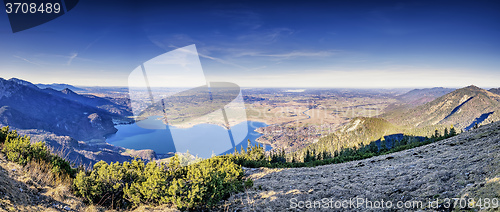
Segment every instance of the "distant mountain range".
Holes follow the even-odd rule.
[[[60,135],[68,135],[79,140],[87,140],[97,138],[101,138],[105,135],[116,132],[116,128],[114,128],[113,119],[124,119],[123,115],[131,115],[130,109],[122,105],[118,105],[106,99],[89,95],[83,96],[75,93],[69,89],[65,89],[61,91],[57,91],[51,88],[41,89],[29,82],[14,78],[9,80],[0,78],[0,124],[22,129],[39,129],[48,131]]]
[[[453,91],[456,90],[451,88],[435,87],[436,88],[416,89],[412,90],[404,94],[397,96],[397,99],[401,101],[406,104],[413,105],[411,106],[416,106],[424,104]]]
[[[500,88],[493,88],[489,90],[487,91],[489,91],[496,94],[500,95]]]
[[[435,87],[436,88],[415,89],[403,94],[396,96],[396,99],[399,100],[398,102],[390,105],[384,111],[389,111],[405,109],[416,107],[432,101],[439,97],[456,90],[451,88]]]
[[[35,84],[38,88],[43,89],[50,88],[59,91],[66,89],[70,89],[70,90],[78,92],[81,91],[85,91],[85,89],[73,86],[73,85],[57,83],[54,83],[50,84]]]

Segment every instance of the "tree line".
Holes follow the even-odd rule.
[[[331,139],[330,142],[319,142],[308,146],[295,152],[287,153],[282,149],[272,150],[266,153],[264,145],[257,144],[252,147],[248,139],[248,147],[239,151],[235,150],[233,154],[226,156],[233,159],[236,163],[246,167],[255,168],[259,167],[280,168],[307,167],[330,164],[347,162],[355,160],[359,160],[409,149],[428,144],[455,136],[458,133],[452,125],[449,130],[445,128],[442,134],[437,128],[432,136],[419,138],[414,136],[405,135],[400,139],[396,139],[389,143],[382,137],[378,140],[370,142],[368,145],[360,144],[356,147],[336,147],[335,140]]]

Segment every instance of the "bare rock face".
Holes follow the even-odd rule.
[[[88,116],[88,117],[91,128],[97,130],[99,134],[103,134],[105,135],[115,133],[118,131],[116,130],[118,129],[114,128],[114,125],[111,119],[112,118],[110,118],[103,116],[100,115],[96,113],[94,113]]]
[[[101,125],[103,124],[102,121],[101,117],[96,113],[94,113],[88,116],[88,117],[90,120],[90,124],[91,122],[92,127],[99,129],[103,129],[105,128]]]
[[[104,124],[105,125],[110,123],[105,123],[101,117],[96,113],[94,113],[88,116],[88,117],[90,121],[92,127],[98,130],[105,130]]]

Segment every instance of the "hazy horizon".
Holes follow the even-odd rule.
[[[442,88],[459,89],[464,87],[471,86],[476,86],[486,90],[494,88],[500,88],[500,86],[494,87],[482,87],[474,84],[470,84],[462,87],[454,87],[438,86],[440,85],[428,87],[270,87],[254,87],[240,86],[241,89],[267,89],[265,88],[274,89],[341,89],[364,90],[374,90],[378,89],[385,90],[406,90],[419,89]],[[72,84],[64,82],[52,82],[46,83],[34,82],[23,79],[16,77],[12,77],[14,78],[27,81],[36,85],[39,84],[48,85],[52,85],[65,84],[81,88],[90,88],[94,87],[111,88],[126,88],[130,87],[126,85],[122,86],[104,86],[100,85],[96,86],[90,85],[84,85]],[[169,89],[184,88],[192,88],[190,87],[166,87],[168,86],[162,87],[153,86],[150,88],[165,88]],[[6,81],[13,78],[4,78]],[[292,92],[304,92],[302,91],[289,91]]]

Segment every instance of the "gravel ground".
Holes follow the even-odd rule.
[[[500,122],[483,126],[478,129],[463,133],[455,137],[424,146],[391,154],[340,164],[335,164],[309,168],[271,169],[264,168],[256,169],[246,169],[246,174],[254,180],[254,186],[243,193],[233,195],[219,210],[232,211],[417,211],[421,210],[430,211],[446,211],[447,203],[445,198],[470,198],[476,200],[480,198],[500,198]],[[475,208],[471,211],[483,210],[487,208]],[[495,209],[489,211],[500,211],[499,207]],[[403,208],[399,209],[397,204],[401,204]],[[387,207],[390,200],[392,207]],[[373,208],[378,205],[383,205],[378,208]],[[405,207],[405,203],[411,207]]]

